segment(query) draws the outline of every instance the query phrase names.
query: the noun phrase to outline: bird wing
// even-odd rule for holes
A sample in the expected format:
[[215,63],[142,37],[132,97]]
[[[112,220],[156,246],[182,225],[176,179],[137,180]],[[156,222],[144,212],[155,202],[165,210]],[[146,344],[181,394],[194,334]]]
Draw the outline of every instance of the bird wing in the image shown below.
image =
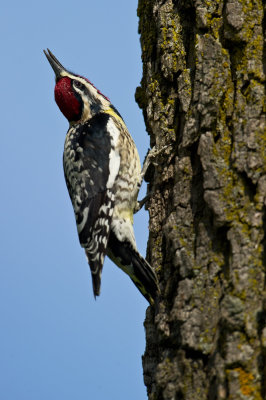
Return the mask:
[[108,121],[111,117],[106,114],[98,114],[89,121],[69,130],[66,140],[63,160],[65,177],[69,193],[75,213],[78,232],[81,245],[85,249],[92,275],[94,295],[99,295],[100,291],[101,273],[106,252],[114,206],[114,200],[113,185],[119,170],[120,162],[120,157],[118,153],[115,149],[115,145],[108,129]]

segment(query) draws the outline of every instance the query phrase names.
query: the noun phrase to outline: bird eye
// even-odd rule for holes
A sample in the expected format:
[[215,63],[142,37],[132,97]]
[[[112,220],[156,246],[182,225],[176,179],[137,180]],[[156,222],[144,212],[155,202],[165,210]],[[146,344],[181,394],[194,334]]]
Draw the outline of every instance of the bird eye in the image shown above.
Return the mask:
[[76,87],[82,89],[84,85],[79,81],[75,80],[74,83]]

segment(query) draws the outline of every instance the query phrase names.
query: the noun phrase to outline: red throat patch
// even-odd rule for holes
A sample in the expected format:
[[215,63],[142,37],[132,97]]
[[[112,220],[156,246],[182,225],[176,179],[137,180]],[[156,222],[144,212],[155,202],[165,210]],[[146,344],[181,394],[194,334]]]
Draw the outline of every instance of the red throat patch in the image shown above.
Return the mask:
[[56,83],[55,90],[55,100],[59,108],[66,118],[70,121],[75,121],[81,118],[81,114],[82,108],[81,104],[75,94],[72,87],[71,83],[71,79],[68,77],[63,77]]

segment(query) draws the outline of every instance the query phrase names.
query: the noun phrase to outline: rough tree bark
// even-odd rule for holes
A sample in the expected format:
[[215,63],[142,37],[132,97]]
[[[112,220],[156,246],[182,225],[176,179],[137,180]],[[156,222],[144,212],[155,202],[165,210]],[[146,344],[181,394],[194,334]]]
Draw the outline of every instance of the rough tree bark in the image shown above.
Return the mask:
[[262,0],[139,0],[138,10],[143,62],[143,78],[135,97],[143,112],[152,146],[170,146],[158,157],[157,164],[148,173],[149,189],[152,193],[148,206],[150,217],[150,233],[148,247],[148,258],[160,277],[161,297],[157,307],[148,309],[145,323],[147,343],[143,358],[144,378],[150,400],[199,399],[266,399],[266,302],[265,287],[266,241],[265,237],[266,213],[265,56],[265,5]]

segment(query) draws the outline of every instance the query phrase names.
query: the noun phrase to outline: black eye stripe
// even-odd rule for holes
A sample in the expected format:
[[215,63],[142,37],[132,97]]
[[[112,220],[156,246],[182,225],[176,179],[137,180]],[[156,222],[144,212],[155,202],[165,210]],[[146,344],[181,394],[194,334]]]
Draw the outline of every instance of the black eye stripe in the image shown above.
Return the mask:
[[75,86],[76,87],[80,89],[84,89],[84,85],[79,81],[75,80],[73,82]]

